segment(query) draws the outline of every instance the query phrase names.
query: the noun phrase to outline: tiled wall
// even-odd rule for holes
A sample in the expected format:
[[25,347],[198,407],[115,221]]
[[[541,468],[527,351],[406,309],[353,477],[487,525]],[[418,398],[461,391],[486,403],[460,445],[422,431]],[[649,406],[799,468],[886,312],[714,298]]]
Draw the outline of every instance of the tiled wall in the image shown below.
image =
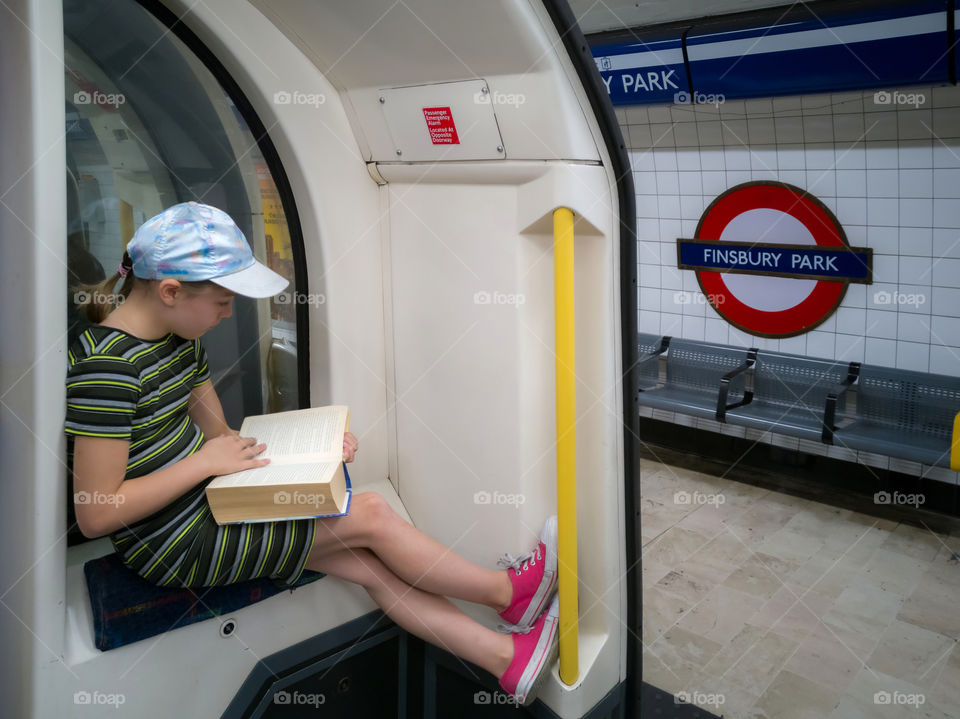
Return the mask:
[[[664,105],[617,109],[633,165],[638,209],[640,331],[829,358],[860,361],[927,372],[960,375],[960,88],[893,88],[879,98],[873,91],[726,102],[719,105]],[[819,198],[839,219],[851,245],[874,249],[874,284],[849,286],[841,306],[827,321],[806,334],[782,340],[750,336],[730,325],[705,303],[693,271],[677,269],[676,238],[693,237],[699,219],[710,202],[728,188],[752,180],[775,180],[798,186]],[[955,481],[957,474],[860,453],[860,462]],[[803,443],[802,450],[854,459],[857,454],[843,448]],[[673,420],[736,434],[744,429],[676,416]],[[767,436],[768,441],[796,448],[797,439]]]

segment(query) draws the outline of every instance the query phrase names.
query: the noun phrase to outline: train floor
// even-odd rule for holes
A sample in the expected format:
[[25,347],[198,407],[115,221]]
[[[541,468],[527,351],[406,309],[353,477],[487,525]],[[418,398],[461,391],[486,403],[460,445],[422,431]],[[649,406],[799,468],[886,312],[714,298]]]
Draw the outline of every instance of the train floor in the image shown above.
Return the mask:
[[935,529],[920,515],[910,523],[837,506],[663,462],[641,460],[644,681],[725,718],[880,719],[960,717],[960,528],[954,523]]

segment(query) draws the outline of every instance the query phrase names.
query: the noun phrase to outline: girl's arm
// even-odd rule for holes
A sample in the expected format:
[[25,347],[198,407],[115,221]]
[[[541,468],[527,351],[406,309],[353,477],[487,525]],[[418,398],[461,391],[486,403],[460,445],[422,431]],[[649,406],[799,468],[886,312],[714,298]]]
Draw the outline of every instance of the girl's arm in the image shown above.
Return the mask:
[[191,419],[200,429],[208,440],[224,434],[239,436],[238,432],[231,429],[225,419],[221,403],[212,382],[209,379],[193,389],[188,400],[188,413]]
[[207,441],[199,451],[163,469],[141,477],[124,481],[129,451],[129,440],[76,436],[74,442],[74,502],[78,526],[84,535],[91,538],[111,533],[125,526],[133,524],[161,509],[209,476],[267,465],[269,460],[255,458],[267,447],[249,438],[242,439],[232,434]]

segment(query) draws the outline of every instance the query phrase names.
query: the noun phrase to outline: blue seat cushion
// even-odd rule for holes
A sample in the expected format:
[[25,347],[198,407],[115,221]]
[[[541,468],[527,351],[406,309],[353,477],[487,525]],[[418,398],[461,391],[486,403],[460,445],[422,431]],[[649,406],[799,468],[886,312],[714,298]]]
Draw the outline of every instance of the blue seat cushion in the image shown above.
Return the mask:
[[159,587],[141,577],[125,566],[117,552],[86,562],[84,570],[91,603],[96,647],[105,651],[217,616],[221,616],[284,591],[310,583],[324,577],[322,573],[305,570],[295,584],[287,586],[280,580],[261,578],[224,586],[184,588],[178,587]]

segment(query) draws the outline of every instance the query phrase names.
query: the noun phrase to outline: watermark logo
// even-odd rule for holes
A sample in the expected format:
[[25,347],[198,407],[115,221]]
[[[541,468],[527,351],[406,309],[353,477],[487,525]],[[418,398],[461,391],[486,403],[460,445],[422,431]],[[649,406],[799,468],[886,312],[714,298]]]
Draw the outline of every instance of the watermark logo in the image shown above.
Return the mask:
[[474,503],[478,505],[513,505],[516,509],[525,503],[525,494],[516,493],[518,494],[498,492],[479,491],[474,494]]
[[697,292],[679,291],[674,293],[673,300],[675,304],[686,305],[705,305],[709,304],[714,306],[723,305],[726,301],[726,296],[723,294],[705,294]]
[[885,305],[908,306],[919,307],[925,304],[927,300],[926,295],[921,293],[903,293],[898,291],[892,292],[883,290],[873,293],[873,301],[875,305]]
[[297,304],[305,304],[317,307],[326,303],[325,295],[317,293],[284,292],[274,296],[274,301],[278,304],[284,305]]
[[473,294],[474,305],[502,305],[518,307],[525,304],[525,295],[521,294],[514,294],[495,291],[491,292],[485,291],[479,291]]
[[903,505],[912,506],[916,508],[925,503],[925,495],[919,493],[913,494],[909,494],[896,491],[892,492],[881,491],[874,494],[874,500],[875,504],[903,506]]
[[317,108],[325,103],[326,99],[324,94],[318,93],[306,93],[298,91],[283,91],[274,92],[273,101],[275,105],[308,105]]
[[90,303],[101,304],[107,303],[114,305],[120,305],[125,301],[126,297],[122,294],[104,293],[97,291],[90,292],[84,291],[78,291],[73,294],[73,302],[78,305],[85,305]]
[[692,94],[686,91],[680,91],[674,94],[674,104],[698,104],[703,105],[710,104],[716,106],[725,103],[725,95],[718,93],[707,93],[695,92]]
[[91,692],[83,690],[75,692],[73,699],[75,705],[108,706],[112,706],[117,709],[126,702],[125,695],[116,693],[106,693],[98,691]]
[[725,695],[718,693],[705,693],[696,691],[692,692],[682,691],[675,695],[674,700],[676,704],[695,704],[699,706],[708,705],[718,707],[725,703]]
[[512,695],[500,691],[490,692],[483,690],[474,693],[474,705],[518,705],[517,699]]
[[710,505],[719,506],[725,503],[725,496],[721,493],[703,493],[696,490],[692,493],[685,491],[679,491],[674,494],[674,503],[678,505]]
[[922,93],[906,93],[898,91],[892,91],[883,90],[875,92],[872,99],[875,105],[908,105],[916,108],[926,103],[926,96]]
[[105,93],[95,89],[91,91],[83,90],[78,90],[73,97],[73,103],[76,105],[95,105],[103,107],[108,106],[117,109],[121,105],[125,104],[126,100],[125,96],[121,93]]
[[285,705],[313,706],[315,708],[325,704],[325,695],[322,693],[303,693],[298,691],[290,692],[284,690],[274,693],[273,700],[274,704]]
[[301,492],[296,490],[293,492],[279,491],[274,494],[274,504],[291,505],[305,505],[318,506],[324,504],[326,500],[326,496],[321,493],[313,493]]
[[91,492],[83,491],[79,491],[74,494],[74,500],[75,504],[91,505],[110,504],[119,506],[125,502],[125,497],[121,495],[104,493],[97,491]]
[[878,705],[895,705],[919,707],[925,703],[925,695],[920,693],[905,693],[897,690],[893,692],[879,691],[874,694],[874,703]]
[[486,87],[473,95],[474,104],[483,105],[508,105],[517,108],[526,102],[525,94],[517,93],[505,93],[498,91],[490,92]]

